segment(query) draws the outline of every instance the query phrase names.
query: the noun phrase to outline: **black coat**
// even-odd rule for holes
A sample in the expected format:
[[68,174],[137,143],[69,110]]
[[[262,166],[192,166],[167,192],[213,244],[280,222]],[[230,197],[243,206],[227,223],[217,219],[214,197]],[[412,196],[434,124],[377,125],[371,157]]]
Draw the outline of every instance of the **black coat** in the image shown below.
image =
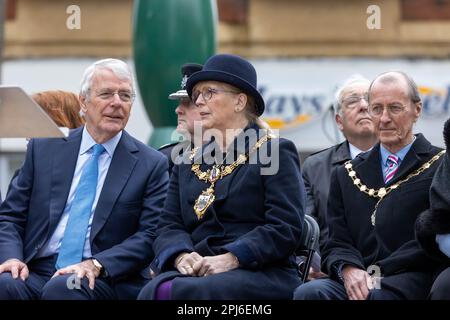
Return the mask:
[[[381,268],[382,280],[382,288],[394,288],[406,298],[425,298],[432,282],[432,277],[437,265],[428,257],[415,240],[414,227],[417,216],[429,207],[429,190],[432,178],[439,164],[439,159],[428,170],[404,183],[385,197],[380,203],[377,210],[375,228],[370,221],[377,199],[370,197],[357,189],[344,166],[337,168],[332,174],[328,207],[329,240],[323,253],[323,269],[331,274],[335,271],[333,265],[341,263],[349,264],[365,270],[371,265],[377,265]],[[385,186],[381,169],[380,145],[378,144],[369,152],[360,155],[352,161],[353,167],[361,181],[370,188],[378,189]],[[440,151],[437,147],[432,146],[423,136],[419,134],[401,164],[395,176],[386,186],[387,187],[404,178],[410,173],[414,171]]]
[[158,149],[158,151],[165,155],[168,161],[169,169],[169,176],[171,175],[173,167],[175,163],[174,163],[173,159],[174,159],[176,163],[180,158],[184,152],[189,151],[191,148],[191,142],[186,140],[182,141],[164,145]]
[[311,155],[304,161],[302,168],[302,175],[305,185],[307,196],[306,210],[305,214],[311,215],[318,222],[320,229],[320,251],[322,251],[328,236],[328,228],[326,220],[327,210],[327,204],[330,185],[330,180],[333,169],[343,164],[347,161],[351,159],[348,143],[349,142],[345,141],[334,146]]
[[416,233],[418,241],[427,253],[436,258],[450,265],[450,259],[440,251],[435,239],[437,234],[445,234],[450,233],[450,146],[450,118],[444,126],[444,138],[446,145],[446,153],[442,162],[437,170],[432,183],[430,191],[430,209],[422,213],[417,220],[416,225]]
[[[305,191],[300,172],[298,155],[295,145],[290,141],[283,139],[271,139],[261,147],[262,154],[266,154],[265,148],[272,146],[276,156],[279,147],[279,169],[277,174],[261,175],[261,168],[266,167],[258,156],[257,164],[246,163],[239,166],[230,174],[217,181],[215,190],[216,200],[207,210],[203,218],[198,220],[193,208],[196,199],[210,184],[199,180],[191,170],[191,164],[181,164],[174,167],[165,206],[161,215],[157,238],[154,247],[156,257],[152,264],[152,269],[162,273],[150,282],[145,290],[150,293],[145,298],[152,298],[157,285],[166,280],[175,278],[172,287],[172,299],[291,299],[293,290],[300,284],[293,262],[293,253],[299,242],[304,214]],[[174,269],[173,262],[178,253],[195,251],[204,256],[213,256],[231,251],[239,258],[240,268],[219,274],[202,277],[184,277]],[[205,171],[212,166],[201,164],[200,169]]]

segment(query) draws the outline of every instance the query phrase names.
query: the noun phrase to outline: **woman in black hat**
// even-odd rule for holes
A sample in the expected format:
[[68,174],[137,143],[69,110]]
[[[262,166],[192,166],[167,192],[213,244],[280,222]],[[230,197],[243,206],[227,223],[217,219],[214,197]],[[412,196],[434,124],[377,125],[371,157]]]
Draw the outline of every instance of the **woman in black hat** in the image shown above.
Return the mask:
[[294,251],[299,241],[303,222],[305,192],[300,173],[298,154],[295,145],[288,140],[276,138],[267,130],[261,130],[257,124],[264,109],[264,100],[256,88],[257,84],[256,71],[249,62],[237,56],[222,54],[211,57],[200,71],[188,78],[186,89],[199,109],[204,136],[211,136],[210,142],[186,155],[183,163],[174,167],[171,183],[162,213],[154,246],[155,258],[151,266],[157,276],[141,291],[139,299],[291,299],[293,291],[300,283],[295,266]]

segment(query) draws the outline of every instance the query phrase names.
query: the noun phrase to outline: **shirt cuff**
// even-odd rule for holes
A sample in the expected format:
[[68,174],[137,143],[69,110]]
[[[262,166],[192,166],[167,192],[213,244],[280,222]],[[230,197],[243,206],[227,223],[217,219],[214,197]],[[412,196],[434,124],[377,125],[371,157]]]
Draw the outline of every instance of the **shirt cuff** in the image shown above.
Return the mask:
[[450,234],[437,234],[435,238],[435,240],[439,247],[440,251],[446,255],[448,257],[450,257]]

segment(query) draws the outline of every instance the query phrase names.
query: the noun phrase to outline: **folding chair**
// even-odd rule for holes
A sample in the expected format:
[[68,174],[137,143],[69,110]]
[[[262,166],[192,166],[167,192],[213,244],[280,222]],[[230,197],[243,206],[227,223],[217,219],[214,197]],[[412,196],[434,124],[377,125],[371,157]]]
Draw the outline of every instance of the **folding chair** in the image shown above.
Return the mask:
[[317,223],[314,218],[308,215],[305,215],[303,227],[302,232],[302,236],[297,249],[295,253],[296,255],[297,267],[299,274],[304,284],[307,279],[314,254],[318,249],[319,245],[320,229]]

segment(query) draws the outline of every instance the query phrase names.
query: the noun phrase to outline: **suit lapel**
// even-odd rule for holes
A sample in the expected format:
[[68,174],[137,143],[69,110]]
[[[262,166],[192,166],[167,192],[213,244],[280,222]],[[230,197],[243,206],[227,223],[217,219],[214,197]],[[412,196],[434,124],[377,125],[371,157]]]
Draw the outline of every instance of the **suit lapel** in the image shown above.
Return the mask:
[[370,152],[365,153],[358,155],[364,160],[354,168],[362,182],[364,184],[368,187],[371,188],[377,189],[384,186],[384,181],[383,176],[381,170],[381,164],[380,147],[378,143]]
[[64,209],[70,190],[76,165],[81,142],[83,127],[75,129],[67,139],[61,139],[56,146],[52,164],[52,175],[50,207],[49,228],[49,234],[53,233]]
[[139,151],[131,138],[124,130],[122,136],[117,146],[112,158],[95,211],[92,226],[90,237],[91,243],[105,223],[111,212],[122,190],[125,186],[139,158],[132,154]]
[[394,176],[387,185],[390,185],[401,179],[405,178],[411,172],[419,167],[424,161],[423,157],[429,155],[431,148],[431,144],[426,140],[422,134],[418,134],[416,138],[410,149],[401,163],[399,168]]
[[348,143],[349,142],[345,141],[344,142],[338,145],[335,152],[334,152],[332,160],[332,164],[334,165],[343,163],[348,160],[351,160],[351,158]]

